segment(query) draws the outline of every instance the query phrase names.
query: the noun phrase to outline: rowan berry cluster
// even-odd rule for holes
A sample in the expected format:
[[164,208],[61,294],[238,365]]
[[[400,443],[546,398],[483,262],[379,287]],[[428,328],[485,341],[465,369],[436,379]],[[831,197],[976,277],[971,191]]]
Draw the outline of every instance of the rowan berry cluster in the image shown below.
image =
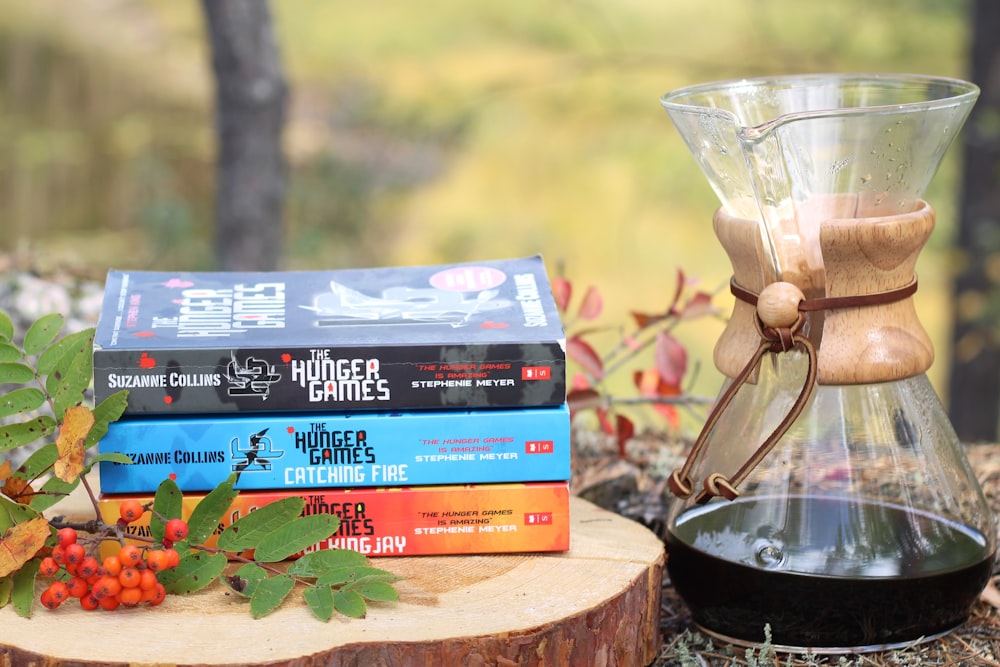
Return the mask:
[[[74,528],[64,527],[57,532],[57,543],[50,556],[43,559],[38,573],[55,579],[41,594],[40,601],[46,608],[54,610],[70,598],[77,598],[82,608],[88,610],[98,609],[113,610],[120,606],[133,607],[144,602],[157,606],[164,600],[166,593],[164,586],[158,581],[157,573],[175,567],[181,559],[173,544],[184,539],[188,532],[187,523],[180,519],[172,519],[166,522],[162,548],[140,547],[134,544],[123,545],[116,554],[106,557],[101,563],[77,541],[78,535]],[[129,501],[120,506],[120,525],[126,525],[141,518],[145,511],[141,503]]]

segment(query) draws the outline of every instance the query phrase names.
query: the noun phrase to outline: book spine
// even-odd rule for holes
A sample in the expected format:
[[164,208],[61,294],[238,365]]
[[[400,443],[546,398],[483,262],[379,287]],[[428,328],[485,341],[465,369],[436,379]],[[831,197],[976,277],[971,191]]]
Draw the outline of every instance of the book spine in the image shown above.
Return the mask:
[[184,491],[209,491],[234,473],[238,473],[237,489],[285,489],[464,483],[485,483],[568,480],[571,471],[570,416],[566,404],[557,407],[502,410],[444,410],[391,414],[357,413],[350,415],[293,414],[197,418],[127,419],[112,423],[98,445],[99,454],[118,453],[130,456],[132,464],[100,461],[102,489],[108,493],[141,493],[153,491],[169,477]]
[[[327,490],[294,494],[290,492],[243,492],[235,500],[219,525],[224,528],[255,509],[290,495],[299,495],[306,501],[304,514],[333,513],[341,518],[339,530],[307,551],[341,548],[353,549],[369,556],[404,556],[566,551],[570,541],[568,482],[545,483],[336,490]],[[152,501],[152,495],[114,496],[102,494],[99,504],[105,522],[117,521],[120,502],[135,498],[144,503]],[[133,535],[150,536],[149,516],[147,512],[144,517],[126,529]],[[184,495],[181,517],[187,519],[203,495]],[[102,556],[110,555],[119,546],[105,542],[102,546]],[[217,539],[213,534],[206,545],[214,548]]]
[[394,410],[475,407],[523,407],[561,404],[566,396],[565,353],[560,341],[501,344],[465,345],[282,348],[151,349],[147,351],[95,349],[94,356],[94,393],[98,403],[119,390],[130,391],[126,414],[182,414],[279,411]]

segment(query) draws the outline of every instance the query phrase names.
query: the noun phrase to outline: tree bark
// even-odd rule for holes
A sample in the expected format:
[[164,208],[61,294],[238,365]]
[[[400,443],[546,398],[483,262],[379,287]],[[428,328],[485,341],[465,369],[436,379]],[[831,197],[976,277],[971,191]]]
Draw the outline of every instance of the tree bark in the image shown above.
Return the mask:
[[972,38],[972,80],[981,87],[982,93],[967,122],[965,131],[964,170],[957,244],[965,260],[954,287],[953,298],[955,309],[952,337],[953,358],[949,386],[949,415],[960,438],[966,442],[997,441],[1000,410],[1000,349],[996,333],[1000,316],[995,306],[990,310],[990,304],[1000,292],[995,270],[990,270],[1000,256],[1000,130],[997,124],[1000,113],[1000,42],[996,38],[1000,31],[1000,4],[994,0],[974,0],[970,15]]
[[285,122],[288,88],[283,72],[268,0],[203,0],[216,85],[217,179],[214,257],[220,270],[272,270],[278,267],[283,251],[283,212],[287,178],[287,165],[282,146],[282,133]]

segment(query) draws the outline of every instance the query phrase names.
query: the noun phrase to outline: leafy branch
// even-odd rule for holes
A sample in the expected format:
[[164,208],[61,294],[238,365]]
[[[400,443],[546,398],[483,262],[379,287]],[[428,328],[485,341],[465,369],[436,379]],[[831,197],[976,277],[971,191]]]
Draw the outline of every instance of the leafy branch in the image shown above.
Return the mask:
[[[60,315],[45,315],[30,326],[20,346],[15,342],[13,322],[0,312],[0,387],[16,387],[0,393],[0,419],[21,419],[0,427],[0,453],[17,451],[30,446],[35,450],[15,469],[9,458],[0,462],[0,607],[10,604],[20,616],[31,616],[36,582],[42,562],[58,549],[58,530],[69,527],[89,533],[80,541],[89,556],[99,556],[103,544],[140,543],[147,552],[161,544],[175,550],[180,557],[175,566],[156,573],[166,593],[188,594],[218,582],[249,601],[250,614],[256,619],[275,611],[297,585],[314,616],[327,622],[335,612],[351,617],[364,617],[368,602],[397,602],[396,575],[370,566],[366,555],[345,548],[307,552],[286,567],[277,564],[301,554],[337,532],[341,521],[334,513],[303,516],[305,498],[292,495],[248,513],[215,535],[238,495],[235,474],[199,500],[185,519],[190,532],[179,542],[170,541],[164,531],[169,520],[182,518],[184,495],[173,480],[165,480],[157,490],[149,512],[149,537],[131,533],[123,521],[110,521],[101,512],[111,505],[98,499],[86,478],[94,465],[103,460],[132,463],[126,455],[108,454],[87,457],[87,453],[107,432],[109,424],[122,416],[127,404],[127,392],[117,392],[92,409],[84,404],[93,371],[93,328],[58,338],[65,321]],[[48,520],[43,514],[82,483],[94,509],[94,520],[68,523],[62,515]],[[73,575],[68,568],[55,574],[67,582]],[[233,573],[227,572],[232,561],[243,563]]]
[[[567,398],[573,417],[591,410],[596,416],[600,429],[615,438],[620,456],[625,457],[625,443],[635,434],[635,422],[625,411],[634,406],[650,406],[673,430],[679,427],[679,408],[711,403],[711,399],[695,396],[686,389],[693,381],[693,374],[688,374],[688,354],[684,346],[672,333],[681,323],[703,318],[720,316],[712,301],[712,294],[694,288],[679,269],[672,298],[663,310],[653,313],[632,311],[630,315],[634,328],[628,331],[619,330],[616,343],[604,355],[598,352],[593,340],[610,329],[595,324],[603,312],[603,299],[598,287],[589,286],[573,308],[573,283],[559,276],[552,281],[553,292],[567,330],[567,355],[580,369],[572,378]],[[610,377],[628,369],[638,396],[614,395],[607,384]],[[652,366],[635,367],[641,355],[652,352]]]

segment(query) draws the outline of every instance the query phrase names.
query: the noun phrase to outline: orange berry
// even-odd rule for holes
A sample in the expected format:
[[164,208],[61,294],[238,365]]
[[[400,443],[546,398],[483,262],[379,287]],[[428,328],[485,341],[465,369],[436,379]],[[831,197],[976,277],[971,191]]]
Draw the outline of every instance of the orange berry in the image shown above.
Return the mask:
[[143,560],[142,551],[136,545],[128,544],[121,548],[117,556],[123,567],[137,567]]
[[57,574],[60,568],[59,563],[57,563],[55,559],[50,556],[42,559],[39,568],[39,574],[46,576],[53,576]]
[[99,603],[100,607],[105,610],[112,611],[116,609],[120,606],[120,601],[116,595],[112,596],[108,596],[100,598]]
[[163,549],[163,552],[167,558],[166,569],[171,569],[177,566],[180,562],[180,555],[175,549],[171,548]]
[[150,602],[158,595],[154,584],[152,588],[146,589],[140,588],[141,593],[140,602]]
[[51,590],[47,588],[42,593],[40,597],[40,601],[42,605],[51,610],[56,609],[61,604],[61,600],[57,600],[53,595]]
[[114,597],[121,591],[122,586],[118,578],[110,575],[102,576],[97,583],[93,585],[92,590],[93,595],[99,599],[103,599],[107,597]]
[[128,523],[138,520],[144,513],[144,509],[141,503],[137,500],[125,500],[120,504],[119,509],[121,519]]
[[69,596],[77,598],[80,598],[87,594],[90,588],[86,581],[78,576],[76,576],[67,580],[66,584]]
[[86,552],[83,546],[77,543],[72,543],[64,547],[64,557],[66,564],[78,564],[86,558]]
[[140,571],[136,568],[132,567],[124,567],[118,577],[123,589],[128,588],[134,588],[139,586],[141,579]]
[[77,568],[77,572],[79,576],[85,579],[96,573],[100,569],[100,564],[97,559],[89,555],[80,562]]
[[52,598],[57,604],[57,605],[69,597],[69,589],[66,583],[59,581],[55,581],[47,588]]
[[119,595],[118,598],[121,604],[127,607],[133,607],[140,603],[143,591],[140,588],[136,587],[134,588],[127,588],[122,590]]
[[156,550],[154,551],[149,551],[146,556],[146,567],[153,572],[158,572],[167,569],[168,556],[163,550]]
[[104,560],[102,565],[107,574],[114,576],[118,576],[122,569],[122,564],[118,557],[119,556],[107,556]]
[[146,590],[154,588],[156,583],[158,582],[155,572],[150,569],[145,569],[140,571],[139,588]]
[[51,557],[58,563],[61,564],[65,562],[65,550],[62,545],[58,545],[52,549]]
[[153,598],[149,600],[149,604],[153,606],[159,605],[164,601],[166,594],[165,588],[162,584],[158,583],[154,589],[155,594]]
[[165,539],[175,542],[180,541],[187,537],[189,531],[188,524],[180,518],[174,518],[166,522],[164,532]]
[[70,527],[65,527],[58,530],[56,535],[57,537],[57,544],[64,547],[77,542],[77,534],[76,530]]
[[93,594],[88,593],[80,598],[80,606],[85,610],[91,611],[97,609],[100,605],[100,600],[93,596]]

